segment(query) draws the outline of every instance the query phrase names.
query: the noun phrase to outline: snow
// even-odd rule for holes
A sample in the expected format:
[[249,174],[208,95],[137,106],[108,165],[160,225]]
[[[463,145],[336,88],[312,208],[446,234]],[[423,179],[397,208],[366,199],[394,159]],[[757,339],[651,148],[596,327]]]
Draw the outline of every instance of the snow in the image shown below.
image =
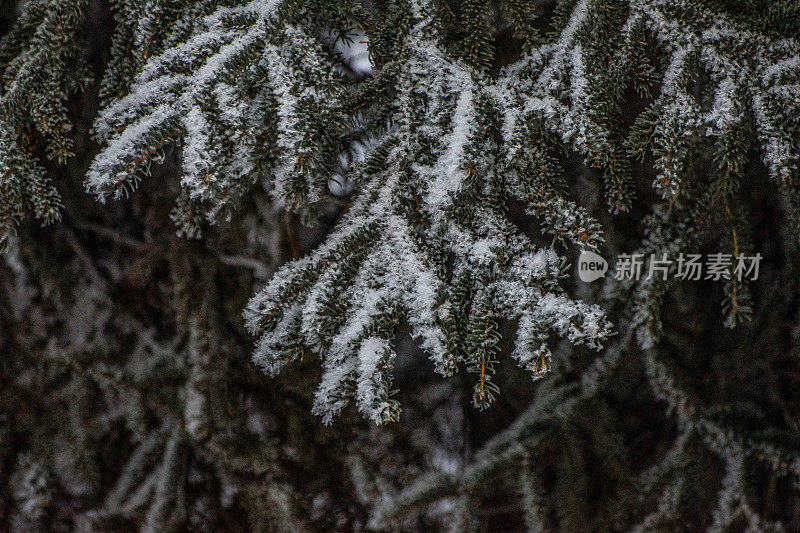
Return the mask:
[[[102,201],[107,194],[105,190],[109,185],[113,187],[117,184],[130,178],[129,168],[135,166],[137,161],[149,148],[146,143],[147,138],[155,135],[172,121],[177,118],[179,114],[175,107],[168,104],[160,104],[148,114],[130,125],[112,138],[108,145],[95,160],[87,174],[86,183],[88,191],[98,194]],[[123,190],[116,188],[115,197],[119,197]]]
[[359,364],[358,372],[359,374],[356,394],[356,398],[361,410],[377,423],[383,423],[384,415],[388,406],[378,395],[378,390],[385,387],[381,374],[383,370],[380,365],[385,364],[387,352],[391,351],[388,341],[384,339],[373,337],[369,337],[362,342],[357,357]]
[[459,94],[455,109],[453,113],[451,130],[447,137],[445,150],[432,170],[433,180],[427,195],[427,201],[431,206],[439,208],[449,201],[450,195],[459,190],[466,174],[463,168],[464,147],[473,134],[475,110],[473,104],[473,93],[468,79],[461,79],[452,83],[454,93]]
[[[147,61],[130,93],[105,109],[94,128],[105,147],[88,172],[87,187],[102,196],[130,177],[126,173],[163,143],[166,126],[176,122],[182,135],[182,185],[193,199],[213,200],[207,216],[215,215],[224,201],[214,196],[245,179],[256,166],[247,141],[251,117],[275,99],[277,141],[269,185],[276,202],[285,207],[320,201],[330,192],[347,192],[331,179],[360,186],[359,194],[329,238],[311,254],[282,268],[249,304],[245,315],[249,329],[260,338],[254,359],[271,374],[288,362],[287,346],[299,342],[321,355],[324,371],[313,409],[328,423],[352,397],[365,416],[382,423],[395,412],[383,391],[386,367],[392,357],[391,328],[404,319],[440,374],[452,374],[456,363],[449,351],[446,325],[458,303],[451,300],[451,276],[468,278],[494,311],[519,324],[513,356],[538,377],[549,364],[548,338],[552,333],[596,349],[611,329],[599,307],[568,298],[558,284],[560,258],[553,249],[538,249],[492,204],[508,192],[526,203],[528,213],[536,215],[557,243],[570,241],[594,249],[603,238],[595,221],[542,177],[523,176],[524,168],[536,168],[549,158],[544,147],[529,141],[535,124],[588,159],[608,155],[616,142],[593,104],[602,88],[582,37],[598,6],[588,0],[579,0],[555,41],[532,50],[493,80],[450,56],[436,41],[435,6],[429,1],[411,1],[413,25],[403,43],[405,56],[385,116],[391,115],[391,127],[383,139],[397,141],[380,172],[367,176],[362,158],[378,144],[370,142],[332,178],[316,169],[318,152],[325,147],[317,135],[318,118],[338,109],[349,88],[325,58],[318,38],[276,17],[279,0],[256,0],[243,6],[218,9],[190,39]],[[691,30],[665,13],[674,0],[632,0],[620,37],[630,46],[635,28],[647,26],[669,58],[655,104],[658,114],[652,137],[658,175],[654,185],[666,195],[676,194],[685,173],[687,147],[699,135],[713,138],[731,133],[748,108],[753,110],[765,160],[773,176],[782,177],[797,161],[797,145],[780,134],[781,101],[797,97],[799,64],[794,41],[765,41],[718,18]],[[712,109],[703,111],[689,92],[689,69],[696,57],[715,82]],[[373,70],[361,35],[352,45],[336,44],[358,76]],[[230,65],[243,57],[248,67],[236,74],[264,91],[252,102],[231,78]],[[751,42],[755,51],[747,61],[729,48],[731,42]],[[484,134],[495,115],[501,116],[502,144]],[[631,46],[621,48],[607,68],[623,70]],[[225,20],[247,14],[246,22],[230,27]],[[337,322],[327,315],[335,303],[343,314]],[[231,143],[233,154],[223,157],[221,143]],[[320,323],[336,323],[333,332],[319,330]],[[400,197],[413,199],[414,207],[399,204]]]

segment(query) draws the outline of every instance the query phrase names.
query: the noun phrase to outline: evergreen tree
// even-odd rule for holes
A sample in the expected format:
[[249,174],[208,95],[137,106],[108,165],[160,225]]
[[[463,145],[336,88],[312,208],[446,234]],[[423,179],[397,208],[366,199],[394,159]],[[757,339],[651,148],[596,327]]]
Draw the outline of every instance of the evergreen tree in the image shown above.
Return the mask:
[[[0,49],[0,427],[0,528],[18,531],[74,529],[459,530],[797,530],[800,526],[797,352],[800,204],[800,5],[790,0],[374,0],[26,0],[2,14]],[[590,250],[608,257],[643,257],[642,277],[609,275],[593,285],[575,281],[569,261]],[[680,280],[685,258],[699,252],[718,259],[722,268],[700,280]],[[740,276],[738,257],[763,257],[759,276]]]

